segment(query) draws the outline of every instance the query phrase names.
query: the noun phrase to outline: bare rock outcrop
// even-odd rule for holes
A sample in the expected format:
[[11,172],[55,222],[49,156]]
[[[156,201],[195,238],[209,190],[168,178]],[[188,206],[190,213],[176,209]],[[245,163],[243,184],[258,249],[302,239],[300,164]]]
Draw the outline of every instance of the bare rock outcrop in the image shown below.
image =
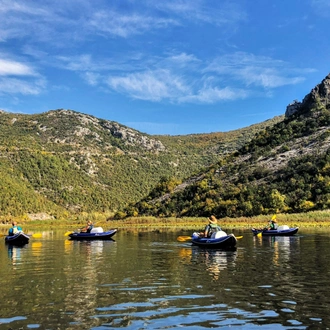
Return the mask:
[[303,111],[313,109],[319,106],[323,106],[327,108],[330,104],[330,74],[328,74],[322,81],[321,83],[317,85],[312,89],[310,93],[305,96],[302,102],[299,102],[296,100],[288,105],[286,109],[285,116],[288,117],[295,113],[299,111]]

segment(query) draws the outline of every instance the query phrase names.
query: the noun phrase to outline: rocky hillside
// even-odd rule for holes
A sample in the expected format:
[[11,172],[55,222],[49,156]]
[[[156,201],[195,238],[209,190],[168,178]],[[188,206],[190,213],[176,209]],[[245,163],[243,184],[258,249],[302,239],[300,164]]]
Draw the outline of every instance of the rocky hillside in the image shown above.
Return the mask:
[[330,140],[330,74],[318,85],[300,102],[296,101],[287,107],[285,119],[258,132],[254,138],[236,151],[223,157],[219,162],[215,164],[175,186],[169,182],[162,182],[142,201],[123,210],[117,217],[123,216],[127,213],[131,214],[165,216],[207,216],[213,213],[219,217],[226,217],[248,216],[278,212],[302,212],[312,210],[330,208],[330,154],[329,150]]
[[224,133],[201,134],[182,136],[149,136],[115,122],[101,119],[74,111],[59,109],[40,114],[30,115],[16,114],[0,111],[0,172],[2,179],[0,183],[0,213],[4,219],[13,216],[25,216],[30,220],[41,216],[56,218],[83,212],[112,212],[138,201],[148,195],[158,183],[170,179],[175,182],[180,182],[185,178],[218,161],[222,154],[231,153],[252,139],[257,132],[282,120],[280,117],[240,130]]

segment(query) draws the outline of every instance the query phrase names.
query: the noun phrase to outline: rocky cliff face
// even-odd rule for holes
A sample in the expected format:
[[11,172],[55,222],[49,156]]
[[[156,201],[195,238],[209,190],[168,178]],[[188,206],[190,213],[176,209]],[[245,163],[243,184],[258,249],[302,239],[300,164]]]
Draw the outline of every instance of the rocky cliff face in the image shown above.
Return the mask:
[[299,111],[304,111],[307,109],[309,110],[317,107],[321,105],[322,107],[328,108],[330,104],[330,74],[328,74],[322,82],[312,89],[310,93],[305,96],[302,102],[299,102],[296,100],[292,103],[288,105],[286,109],[285,116],[288,117],[295,113]]

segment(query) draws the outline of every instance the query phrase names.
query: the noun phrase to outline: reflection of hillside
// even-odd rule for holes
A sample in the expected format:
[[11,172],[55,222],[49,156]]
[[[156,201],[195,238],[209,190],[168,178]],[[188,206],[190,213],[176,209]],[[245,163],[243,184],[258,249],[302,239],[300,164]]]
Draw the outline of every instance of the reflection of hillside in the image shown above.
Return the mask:
[[[92,323],[91,319],[85,320],[87,315],[97,307],[98,295],[99,276],[104,260],[104,244],[113,244],[113,242],[105,241],[71,241],[69,240],[65,242],[65,251],[78,257],[73,262],[66,265],[64,271],[67,277],[68,285],[65,300],[66,309],[74,311],[73,319],[76,322],[84,324],[86,323],[90,324]],[[79,269],[79,274],[77,274],[77,269]]]

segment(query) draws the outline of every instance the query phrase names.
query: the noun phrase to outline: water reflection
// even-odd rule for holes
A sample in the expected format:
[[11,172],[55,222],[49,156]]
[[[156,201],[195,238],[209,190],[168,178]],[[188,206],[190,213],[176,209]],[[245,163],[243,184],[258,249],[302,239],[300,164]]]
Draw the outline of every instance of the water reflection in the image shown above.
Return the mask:
[[18,265],[21,261],[21,251],[24,247],[24,246],[22,247],[9,244],[7,246],[8,252],[8,256],[10,260],[11,260],[13,265]]
[[32,242],[31,245],[32,254],[36,257],[39,256],[41,256],[42,252],[42,242]]
[[269,255],[275,265],[279,266],[280,262],[287,262],[290,260],[290,256],[293,252],[295,254],[300,247],[300,236],[270,236],[260,237],[254,236],[254,244],[256,248],[262,248],[264,252],[264,250],[266,247]]
[[[34,240],[25,248],[11,247],[0,249],[0,283],[1,287],[0,314],[0,329],[38,328],[43,329],[101,329],[117,328],[134,329],[165,329],[174,328],[199,329],[214,328],[249,329],[326,329],[330,327],[328,312],[330,301],[329,295],[330,253],[329,237],[312,236],[255,238],[246,236],[240,243],[236,251],[206,250],[187,244],[178,243],[175,236],[159,234],[138,235],[120,234],[117,241],[70,241],[61,233],[49,238]],[[19,266],[13,267],[12,262]]]
[[214,280],[218,280],[221,272],[222,271],[227,268],[228,264],[234,265],[237,255],[237,249],[231,251],[211,249],[201,249],[198,247],[192,247],[192,255],[191,262],[205,265],[205,270],[211,275]]

